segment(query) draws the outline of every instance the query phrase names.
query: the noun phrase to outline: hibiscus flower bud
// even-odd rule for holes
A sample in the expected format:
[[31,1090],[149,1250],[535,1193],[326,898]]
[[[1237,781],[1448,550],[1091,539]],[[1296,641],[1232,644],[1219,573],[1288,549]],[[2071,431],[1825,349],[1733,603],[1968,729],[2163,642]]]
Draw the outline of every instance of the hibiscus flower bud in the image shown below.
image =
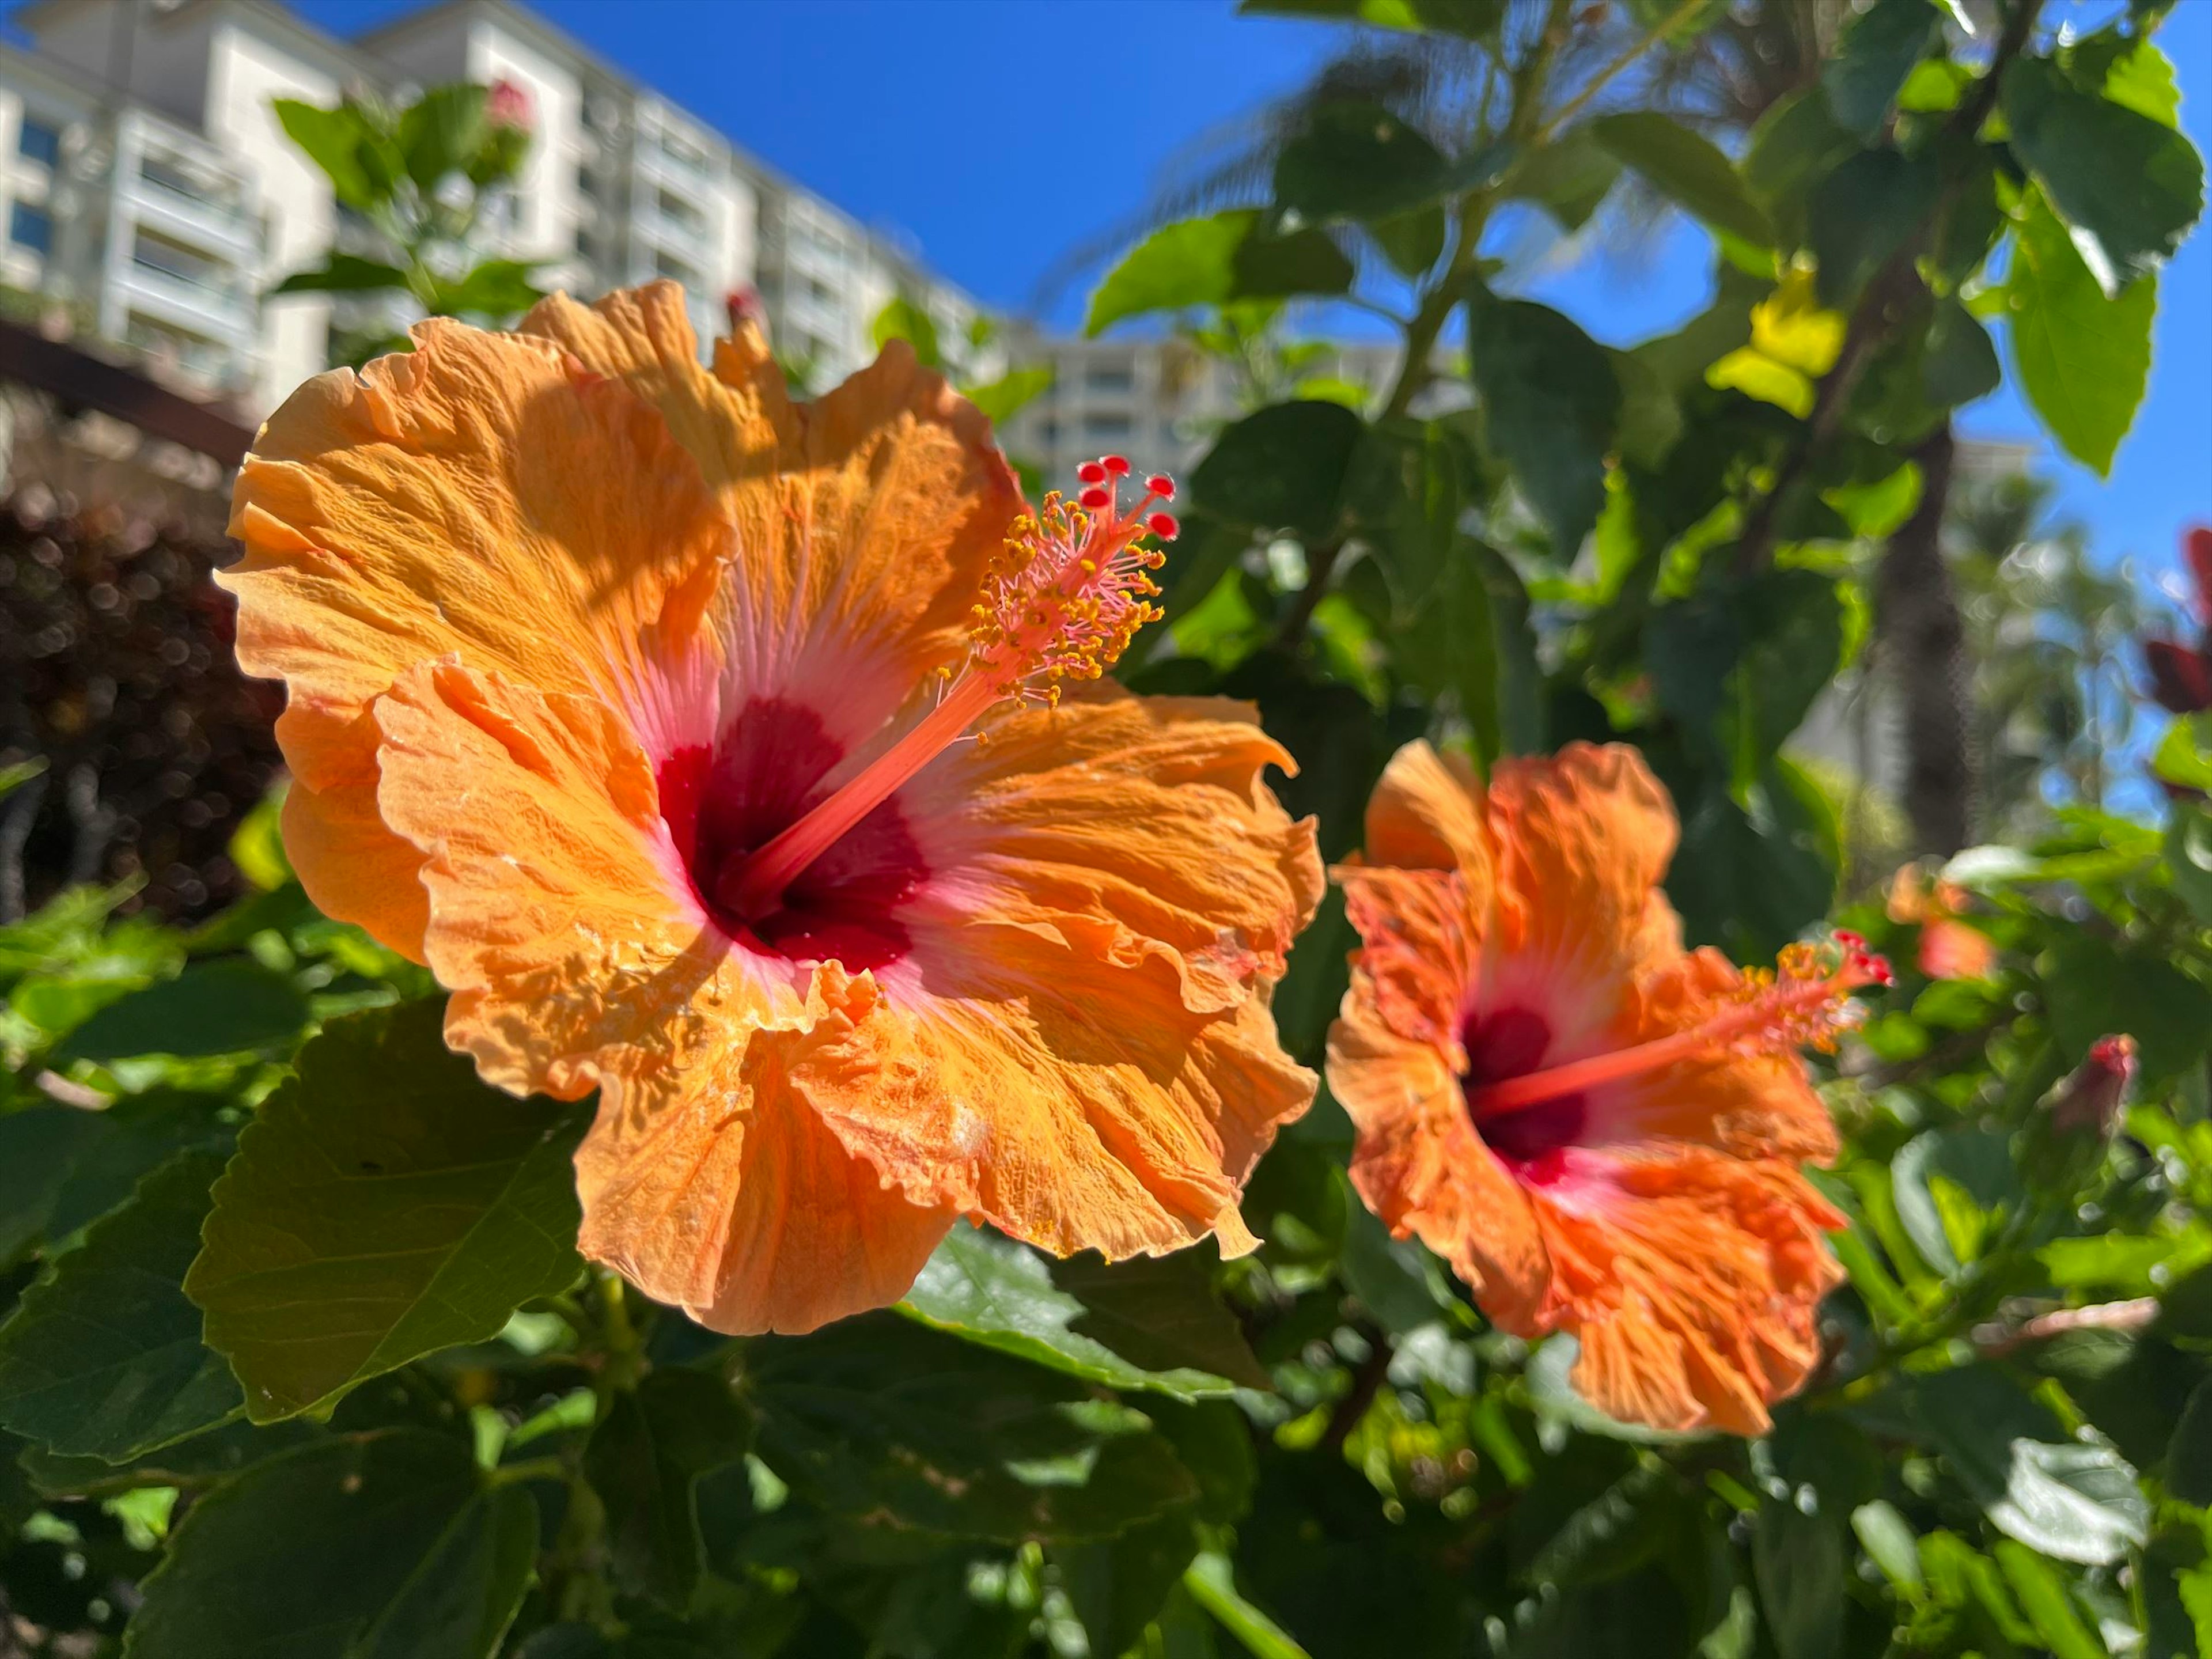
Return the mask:
[[2071,1194],[2096,1171],[2118,1128],[2124,1097],[2136,1070],[2136,1044],[2131,1036],[2123,1034],[2105,1036],[2093,1044],[2087,1058],[2039,1107],[2027,1127],[2022,1166],[2030,1182],[2038,1188]]
[[493,81],[488,90],[484,112],[485,121],[494,128],[509,128],[527,131],[532,126],[532,109],[528,94],[524,88],[505,79]]

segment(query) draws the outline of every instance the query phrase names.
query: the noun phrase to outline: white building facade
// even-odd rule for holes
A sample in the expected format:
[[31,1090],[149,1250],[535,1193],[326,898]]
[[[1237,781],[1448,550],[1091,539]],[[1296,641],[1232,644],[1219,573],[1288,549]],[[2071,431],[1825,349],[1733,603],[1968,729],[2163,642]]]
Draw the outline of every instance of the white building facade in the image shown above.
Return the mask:
[[665,276],[684,285],[702,341],[724,331],[732,299],[757,294],[781,350],[827,383],[872,357],[872,321],[886,301],[902,295],[932,315],[953,374],[987,379],[997,354],[968,345],[976,302],[930,275],[907,250],[746,155],[712,127],[634,82],[512,0],[446,0],[349,42],[323,34],[274,0],[41,0],[15,15],[33,48],[0,47],[0,271],[15,312],[64,312],[74,328],[129,347],[181,386],[260,416],[328,361],[332,303],[318,295],[266,298],[268,289],[349,234],[323,175],[284,137],[270,106],[282,97],[327,105],[350,91],[397,99],[441,82],[509,82],[527,98],[533,142],[521,180],[477,237],[485,254],[545,262],[539,285],[586,295]]

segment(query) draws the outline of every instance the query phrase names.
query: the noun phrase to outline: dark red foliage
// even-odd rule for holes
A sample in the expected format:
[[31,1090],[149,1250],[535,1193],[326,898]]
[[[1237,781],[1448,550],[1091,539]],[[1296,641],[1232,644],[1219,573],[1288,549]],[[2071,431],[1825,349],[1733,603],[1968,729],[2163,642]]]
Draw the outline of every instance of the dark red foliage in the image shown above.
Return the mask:
[[232,658],[233,604],[210,581],[211,570],[235,551],[229,544],[112,507],[82,507],[73,498],[34,487],[0,503],[0,766],[40,757],[46,772],[0,802],[0,921],[75,881],[146,878],[137,902],[179,920],[210,912],[238,896],[241,883],[225,851],[239,821],[265,793],[281,769],[271,725],[283,703],[279,688],[242,677]]

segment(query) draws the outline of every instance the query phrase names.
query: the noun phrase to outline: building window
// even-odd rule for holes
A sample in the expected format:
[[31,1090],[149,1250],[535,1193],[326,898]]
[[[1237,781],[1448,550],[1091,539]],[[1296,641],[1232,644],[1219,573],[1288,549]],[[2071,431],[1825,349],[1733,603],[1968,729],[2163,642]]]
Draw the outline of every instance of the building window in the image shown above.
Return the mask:
[[1086,440],[1126,439],[1133,433],[1133,423],[1131,416],[1126,413],[1087,413],[1083,419],[1083,432]]
[[140,227],[135,232],[132,257],[135,264],[180,282],[228,297],[232,289],[229,270],[224,264],[190,246]]
[[26,115],[19,129],[18,152],[23,159],[52,168],[59,163],[60,131],[56,125]]
[[1095,393],[1127,395],[1134,390],[1133,371],[1128,368],[1094,365],[1086,369],[1084,381],[1086,391]]
[[696,273],[681,261],[663,250],[655,249],[654,259],[656,275],[675,281],[689,289],[696,289],[703,286]]
[[50,214],[43,209],[19,201],[12,204],[9,224],[9,240],[15,245],[43,256],[50,255],[52,238],[52,221]]
[[664,188],[658,192],[658,206],[661,216],[682,231],[696,234],[704,231],[705,223],[702,213],[695,204],[675,195]]

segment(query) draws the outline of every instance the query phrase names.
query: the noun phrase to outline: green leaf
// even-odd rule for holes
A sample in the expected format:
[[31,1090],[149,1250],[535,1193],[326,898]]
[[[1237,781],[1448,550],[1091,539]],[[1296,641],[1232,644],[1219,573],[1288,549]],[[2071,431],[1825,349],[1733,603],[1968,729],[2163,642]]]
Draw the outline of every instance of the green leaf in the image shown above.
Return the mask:
[[1681,845],[1666,878],[1667,893],[1682,915],[1690,943],[1715,943],[1740,962],[1769,958],[1826,912],[1834,896],[1836,876],[1832,815],[1802,773],[1785,761],[1769,762],[1741,804],[1729,789],[1710,784],[1693,793],[1676,793],[1684,803]]
[[272,105],[286,135],[328,176],[338,201],[361,212],[374,214],[389,203],[398,176],[384,155],[385,143],[359,106],[349,102],[331,109],[293,100],[276,99]]
[[1915,1597],[1925,1588],[1925,1577],[1918,1554],[1916,1534],[1899,1511],[1885,1499],[1875,1499],[1853,1510],[1850,1525],[1867,1554],[1895,1589]]
[[2153,272],[2174,252],[2203,210],[2203,161],[2185,136],[2162,122],[2076,86],[2057,64],[2038,58],[2014,61],[2005,74],[2001,98],[2014,152],[2027,164],[2057,213],[2075,233],[2075,244],[2106,295],[2117,298],[2134,280]]
[[2117,1561],[2147,1539],[2150,1510],[2130,1465],[2106,1447],[2069,1439],[2052,1413],[1992,1368],[1969,1367],[1915,1379],[1911,1409],[1998,1530],[2055,1559],[2093,1565]]
[[1091,1655],[1121,1656],[1136,1645],[1198,1551],[1198,1539],[1188,1519],[1179,1516],[1140,1524],[1115,1539],[1060,1547],[1052,1554],[1073,1607],[1087,1636]]
[[2184,1502],[2201,1507],[2212,1504],[2212,1379],[2206,1379],[2191,1392],[2173,1430],[2166,1456],[2166,1484],[2171,1492]]
[[1753,127],[1741,171],[1754,198],[1784,231],[1784,246],[1802,246],[1808,200],[1814,186],[1844,159],[1860,151],[1860,142],[1837,122],[1820,88],[1814,87],[1778,100]]
[[699,1478],[744,1455],[751,1425],[722,1379],[696,1370],[659,1369],[645,1376],[635,1390],[616,1394],[583,1451],[584,1473],[605,1509],[609,1553],[617,1584],[631,1593],[655,1596],[679,1609],[687,1605],[705,1568],[696,1490]]
[[232,1360],[257,1423],[322,1407],[358,1382],[447,1346],[491,1338],[523,1301],[565,1290],[580,1272],[573,1243],[580,1219],[569,1159],[583,1127],[576,1115],[541,1100],[517,1100],[478,1081],[471,1061],[444,1048],[441,1005],[434,1000],[337,1020],[301,1053],[297,1077],[265,1103],[216,1189],[204,1252],[185,1283],[206,1315],[206,1340]]
[[58,1105],[46,1105],[0,1115],[0,1266],[10,1263],[46,1237],[58,1199],[78,1156],[101,1139],[106,1131],[100,1115]]
[[1339,404],[1303,400],[1273,405],[1247,416],[1225,430],[1190,477],[1191,495],[1208,513],[1256,528],[1290,530],[1312,543],[1326,540],[1336,531],[1341,515],[1344,485],[1364,429],[1359,416]]
[[[2212,926],[2212,814],[2194,804],[2176,801],[2171,808],[2165,842],[2165,862],[2174,891],[2199,922]],[[2172,730],[2184,730],[2179,724]]]
[[1468,304],[1468,342],[1472,376],[1483,402],[1485,443],[1510,467],[1516,483],[1549,531],[1555,555],[1569,559],[1579,550],[1603,505],[1606,458],[1614,441],[1622,395],[1608,356],[1577,324],[1556,311],[1529,301],[1502,301],[1479,291]]
[[963,394],[995,425],[1001,425],[1054,384],[1054,370],[1049,365],[1013,368],[995,381],[963,389]]
[[2029,192],[2018,220],[2012,259],[2003,295],[2015,367],[2026,397],[2064,450],[2103,476],[2108,476],[2118,446],[2129,429],[2147,389],[2157,295],[2155,278],[2143,276],[2110,298],[2039,193]]
[[489,1659],[513,1620],[528,1584],[539,1537],[537,1504],[521,1486],[492,1485],[476,1466],[466,1442],[417,1431],[404,1430],[319,1442],[258,1464],[196,1503],[173,1535],[162,1564],[143,1583],[144,1602],[131,1620],[124,1650],[127,1659],[205,1659],[213,1655],[295,1659]]
[[407,289],[410,282],[406,273],[396,266],[342,252],[331,252],[319,267],[294,272],[268,291],[270,296],[305,292],[356,292]]
[[2021,1608],[2054,1659],[2108,1659],[2105,1644],[2085,1625],[2069,1598],[2065,1579],[2047,1560],[2008,1538],[1996,1542],[1992,1553],[2014,1591]]
[[47,771],[48,763],[44,757],[34,757],[23,761],[0,765],[0,800],[3,800],[16,789]]
[[311,1018],[306,996],[289,976],[275,973],[250,959],[225,958],[191,963],[175,979],[161,981],[109,1005],[71,1033],[60,1050],[66,1058],[106,1062],[151,1054],[197,1057],[287,1048],[298,1038]]
[[1620,176],[1622,166],[1588,127],[1581,127],[1521,155],[1506,180],[1505,193],[1510,198],[1531,201],[1541,206],[1565,231],[1579,230],[1592,217]]
[[182,1292],[182,1280],[198,1249],[200,1230],[222,1159],[205,1153],[187,1153],[147,1178],[131,1203],[93,1225],[82,1246],[61,1257],[51,1278],[32,1287],[0,1332],[0,1424],[56,1453],[123,1462],[221,1423],[243,1409],[243,1395],[226,1364],[201,1342],[199,1312]]
[[1779,1659],[1838,1659],[1844,1650],[1846,1560],[1838,1516],[1801,1510],[1796,1502],[1770,1496],[1761,1500],[1752,1537],[1753,1568],[1766,1626]]
[[2179,127],[2180,96],[2173,64],[2147,32],[2130,35],[2108,27],[2081,40],[2060,54],[2068,76],[2076,86],[2170,128]]
[[1842,600],[1834,578],[1811,568],[1774,569],[1659,608],[1652,614],[1646,633],[1646,661],[1660,706],[1687,728],[1690,746],[1706,749],[1721,771],[1756,770],[1796,730],[1841,665],[1845,624]]
[[1892,256],[1902,250],[1940,200],[1941,178],[1931,159],[1884,148],[1866,149],[1847,158],[1814,188],[1808,210],[1808,241],[1817,262],[1817,289],[1824,304],[1845,307]]
[[1502,168],[1507,153],[1501,149],[1480,151],[1455,161],[1444,156],[1430,141],[1379,104],[1357,99],[1325,102],[1314,111],[1306,125],[1284,145],[1274,167],[1273,191],[1276,204],[1309,221],[1388,219],[1491,181]]
[[[1440,207],[1431,204],[1370,222],[1365,228],[1395,268],[1408,277],[1419,278],[1434,266],[1444,250],[1447,227],[1445,215]],[[1365,400],[1363,388],[1362,396],[1356,406]]]
[[396,137],[408,173],[422,193],[428,195],[448,173],[465,168],[483,143],[487,88],[480,85],[461,82],[430,88],[399,115]]
[[1240,210],[1165,225],[1136,246],[1107,275],[1091,298],[1085,325],[1086,335],[1096,336],[1121,319],[1150,312],[1224,304],[1233,300],[1282,298],[1297,295],[1340,295],[1349,291],[1355,276],[1352,263],[1324,232],[1311,226],[1277,235],[1267,230],[1257,210]]
[[118,1464],[90,1455],[64,1455],[34,1447],[22,1454],[21,1467],[39,1492],[52,1495],[103,1497],[138,1487],[166,1486],[197,1492],[211,1487],[255,1462],[325,1436],[325,1431],[304,1420],[265,1427],[251,1425],[240,1418]]
[[1829,105],[1839,124],[1863,140],[1872,142],[1880,133],[1908,76],[1939,37],[1940,18],[1929,0],[1878,0],[1851,19],[1843,33],[1836,55],[1821,66],[1820,81]]
[[1494,37],[1503,22],[1505,0],[1239,0],[1240,14],[1328,19],[1403,31],[1448,33],[1472,40]]
[[1589,125],[1595,141],[1624,167],[1639,173],[1650,184],[1710,228],[1763,248],[1773,246],[1774,228],[1747,188],[1734,163],[1710,141],[1666,116],[1652,111],[1633,111],[1602,117]]
[[490,258],[478,263],[456,282],[437,283],[430,308],[438,314],[471,314],[501,319],[527,310],[545,296],[532,278],[542,262]]
[[1983,1233],[1997,1216],[2018,1207],[2022,1194],[2007,1132],[1954,1125],[1918,1135],[1900,1150],[1892,1163],[1893,1197],[1899,1223],[1926,1263],[1948,1278],[1979,1255]]
[[1025,1245],[962,1222],[957,1224],[928,1261],[899,1310],[918,1322],[1109,1388],[1156,1391],[1185,1401],[1228,1395],[1238,1386],[1267,1388],[1267,1381],[1228,1315],[1188,1256],[1136,1260],[1110,1267],[1089,1257],[1054,1266]]
[[811,1502],[887,1532],[918,1532],[939,1537],[1060,1541],[1109,1536],[1198,1500],[1201,1489],[1170,1443],[1139,1411],[1101,1399],[1078,1381],[884,1314],[846,1320],[811,1335],[750,1346],[746,1353],[748,1400],[758,1413],[757,1454],[779,1477]]
[[904,340],[911,346],[918,361],[926,368],[940,368],[942,358],[936,325],[927,312],[902,295],[895,295],[877,313],[871,327],[872,340],[878,351],[892,339]]
[[1923,391],[1930,405],[1938,408],[1954,408],[1976,401],[1998,389],[2002,377],[1996,348],[1986,329],[1954,298],[1938,300],[1929,328],[1922,368]]

